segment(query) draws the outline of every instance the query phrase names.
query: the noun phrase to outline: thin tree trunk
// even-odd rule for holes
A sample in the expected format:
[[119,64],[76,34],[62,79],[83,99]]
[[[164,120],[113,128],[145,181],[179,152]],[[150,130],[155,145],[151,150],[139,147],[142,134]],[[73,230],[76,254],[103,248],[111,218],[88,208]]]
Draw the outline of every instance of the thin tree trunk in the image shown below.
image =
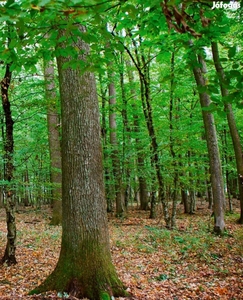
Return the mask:
[[127,157],[126,155],[128,152],[128,147],[131,143],[130,135],[130,131],[131,131],[129,126],[127,110],[127,99],[125,90],[124,73],[125,66],[124,63],[123,53],[121,51],[120,56],[121,60],[119,64],[120,85],[121,89],[122,107],[122,113],[121,111],[123,123],[123,144],[122,142],[123,148],[122,159],[121,163],[122,167],[122,173],[125,179],[125,181],[123,178],[123,185],[124,201],[126,209],[127,211],[130,195],[130,176],[131,170],[130,168],[131,162],[128,155]]
[[174,81],[175,73],[174,75],[175,61],[175,54],[173,50],[171,58],[171,70],[170,91],[170,95],[169,116],[169,120],[170,138],[169,136],[170,144],[170,152],[172,159],[172,164],[174,172],[173,177],[174,175],[173,183],[174,181],[174,185],[173,189],[174,189],[172,201],[171,220],[171,228],[175,228],[176,226],[176,216],[177,196],[177,189],[179,176],[176,158],[176,154],[174,150],[174,140],[173,136],[174,132],[173,120],[174,104]]
[[181,189],[181,195],[182,201],[184,208],[184,213],[189,214],[189,206],[187,192],[184,188],[183,186]]
[[13,132],[13,128],[14,122],[12,118],[11,106],[8,93],[12,75],[10,68],[11,64],[7,64],[5,73],[4,77],[1,82],[1,88],[2,104],[4,113],[5,121],[5,138],[4,142],[5,160],[5,171],[4,178],[8,183],[5,188],[6,201],[5,208],[6,212],[7,230],[7,244],[5,250],[4,255],[1,261],[2,263],[6,263],[9,265],[17,263],[15,255],[16,245],[16,235],[15,212],[15,201],[12,190],[11,186],[11,182],[13,178],[14,167],[13,163],[14,145]]
[[238,200],[238,182],[237,178],[231,177],[230,180],[230,188],[232,195],[233,198],[237,198]]
[[[217,138],[216,129],[213,114],[207,109],[211,102],[209,95],[205,92],[200,92],[200,88],[206,87],[206,81],[203,74],[206,73],[205,63],[202,57],[198,55],[198,62],[194,53],[190,53],[193,55],[192,60],[194,77],[196,82],[199,89],[200,104],[201,104],[206,137],[209,159],[211,180],[213,197],[213,208],[215,220],[214,232],[220,234],[224,233],[225,224],[224,220],[225,200],[223,180],[220,157]],[[198,63],[200,63],[202,67],[197,67]]]
[[160,166],[158,154],[158,147],[157,140],[155,134],[153,120],[152,115],[151,98],[150,100],[149,84],[144,78],[140,76],[140,81],[141,97],[143,108],[144,115],[150,139],[150,145],[151,153],[150,157],[151,163],[152,168],[156,171],[156,176],[151,174],[152,188],[151,207],[150,218],[156,218],[155,209],[155,185],[156,177],[158,181],[159,187],[159,198],[162,204],[164,217],[166,223],[166,227],[169,227],[169,216],[168,211],[167,204],[165,200],[165,196],[162,175],[160,170]]
[[[181,204],[183,204],[184,209],[184,213],[187,214],[189,213],[189,206],[188,199],[187,190],[184,183],[180,182],[180,188],[181,200]],[[178,164],[180,168],[183,168],[182,160],[182,156],[179,152],[178,157],[179,162]],[[184,172],[180,170],[179,177],[182,178],[185,176],[186,176]]]
[[117,217],[121,217],[123,215],[124,211],[124,207],[122,199],[122,178],[121,173],[119,153],[118,147],[117,136],[116,111],[116,93],[114,79],[114,75],[113,71],[108,73],[109,81],[108,89],[109,91],[109,116],[110,138],[110,142],[112,149],[111,157],[112,161],[113,168],[114,182],[115,189],[116,209],[116,215]]
[[[0,119],[1,133],[2,140],[3,142],[5,141],[4,122],[3,114]],[[0,208],[3,208],[4,206],[4,189],[1,185],[0,190]],[[5,164],[3,160],[1,168],[2,170],[0,172],[0,176],[1,180],[4,179],[5,169]],[[3,151],[4,149],[4,144],[3,146]]]
[[225,168],[225,179],[227,191],[228,199],[229,208],[229,212],[233,212],[232,200],[230,184],[229,175],[228,158],[227,153],[228,155],[227,148],[228,150],[227,136],[227,132],[225,128],[224,128],[221,139],[222,139],[223,151],[223,157]]
[[151,219],[155,219],[156,217],[156,191],[155,193],[153,186],[152,189],[150,200],[151,207],[150,210],[150,214],[149,218]]
[[103,144],[103,159],[105,163],[104,168],[105,188],[106,199],[107,205],[107,212],[112,212],[113,206],[113,202],[112,195],[114,194],[112,190],[112,187],[110,183],[111,177],[111,175],[109,171],[110,167],[106,164],[109,160],[109,158],[107,152],[107,146],[108,144],[107,139],[106,108],[106,90],[103,86],[105,85],[101,74],[99,74],[100,91],[101,95],[101,116],[102,114],[101,123],[101,133]]
[[44,72],[46,93],[47,103],[47,112],[48,134],[49,146],[51,162],[51,173],[52,195],[52,201],[53,209],[52,214],[51,225],[57,225],[61,224],[62,218],[62,190],[61,185],[62,181],[61,164],[61,157],[60,134],[59,135],[60,122],[59,117],[57,111],[57,98],[55,81],[54,66],[52,61],[44,64]]
[[140,205],[140,209],[143,210],[147,210],[148,208],[148,195],[146,178],[143,175],[145,168],[144,154],[142,152],[141,143],[139,138],[138,135],[140,131],[139,118],[137,114],[137,99],[136,92],[134,86],[134,77],[133,73],[131,69],[131,66],[129,61],[126,62],[128,72],[128,76],[130,85],[130,89],[132,100],[133,121],[133,125],[134,131],[136,134],[136,142],[137,158],[138,180],[139,185]]
[[[166,224],[166,227],[170,227],[170,218],[168,210],[168,206],[165,197],[164,185],[161,171],[161,167],[158,152],[158,145],[154,127],[152,107],[151,102],[150,85],[149,64],[146,63],[144,55],[142,50],[141,56],[138,52],[137,42],[133,39],[132,39],[135,50],[136,60],[132,55],[129,49],[125,45],[124,47],[136,67],[139,74],[140,86],[140,91],[144,115],[146,124],[148,131],[150,142],[151,156],[150,154],[151,165],[154,170],[156,175],[151,179],[152,183],[152,190],[155,183],[155,179],[157,176],[158,186],[159,186],[158,191],[159,196],[158,197],[162,204],[163,210],[164,219]],[[141,43],[141,37],[140,39],[140,45]],[[131,33],[128,34],[131,36]]]
[[[194,183],[192,178],[193,176],[192,177],[192,172],[189,171],[189,201],[190,201],[189,204],[189,214],[193,214],[195,211],[195,192],[193,188]],[[188,165],[190,168],[191,164],[191,151],[188,151],[187,155],[188,157]]]
[[165,221],[166,227],[170,227],[170,218],[168,210],[168,206],[165,197],[164,184],[162,175],[161,171],[161,167],[158,152],[158,145],[155,131],[154,127],[152,107],[151,105],[150,84],[150,80],[148,67],[146,63],[143,54],[141,57],[143,62],[144,70],[144,74],[141,72],[139,72],[141,87],[141,96],[144,114],[149,135],[151,143],[151,165],[154,167],[159,187],[159,199],[162,203],[164,219]]
[[[211,183],[210,179],[207,179],[206,179],[206,183],[205,181],[206,187],[206,191],[208,203],[208,207],[209,209],[213,209],[213,199],[212,190]],[[207,169],[209,168],[205,168],[205,172],[206,178],[207,178],[209,174],[210,176],[210,170]]]
[[[225,110],[227,113],[227,119],[233,144],[234,152],[235,153],[236,165],[238,176],[239,194],[240,200],[241,212],[240,219],[237,221],[241,224],[243,224],[243,186],[242,182],[243,176],[243,153],[240,141],[240,137],[237,129],[231,104],[226,102],[225,105]],[[218,74],[220,81],[220,83],[221,93],[223,97],[228,96],[228,91],[226,87],[226,80],[224,70],[221,64],[219,56],[218,45],[215,41],[211,43],[212,47],[212,50],[215,67],[216,70]]]
[[25,207],[29,206],[30,205],[29,192],[28,193],[29,187],[29,177],[27,165],[23,175],[23,180],[24,184],[23,189],[23,203]]

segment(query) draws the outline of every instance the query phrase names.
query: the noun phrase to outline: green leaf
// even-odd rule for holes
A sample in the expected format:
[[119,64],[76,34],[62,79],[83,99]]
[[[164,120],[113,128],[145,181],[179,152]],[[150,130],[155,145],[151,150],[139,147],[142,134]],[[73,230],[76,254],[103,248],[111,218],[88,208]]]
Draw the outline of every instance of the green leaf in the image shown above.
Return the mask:
[[124,47],[121,43],[117,43],[115,46],[117,50],[122,51],[124,51]]
[[228,51],[228,57],[231,58],[235,56],[236,52],[236,46],[232,46],[234,47],[230,47]]
[[110,297],[108,293],[106,292],[101,292],[100,299],[103,300],[110,300]]
[[49,0],[42,0],[38,2],[38,6],[42,6],[41,7],[46,5],[52,1]]
[[238,69],[240,67],[238,63],[234,63],[232,66],[233,69]]
[[175,236],[174,239],[175,241],[182,244],[183,243],[185,243],[185,239],[184,238],[179,236]]
[[231,70],[229,73],[231,78],[232,77],[241,78],[242,77],[241,73],[237,70]]
[[203,93],[207,91],[207,87],[205,86],[198,86],[197,88],[199,93]]
[[163,281],[168,279],[168,275],[164,274],[161,274],[157,277],[155,278],[159,281]]
[[123,11],[127,12],[128,13],[129,13],[130,18],[131,16],[133,17],[137,17],[137,9],[134,5],[130,4],[126,4],[128,5],[124,6]]
[[217,110],[217,105],[214,103],[210,103],[210,105],[206,107],[202,107],[202,110],[205,111],[213,112],[213,111]]
[[227,62],[228,60],[228,59],[223,57],[219,59],[221,60],[219,61],[223,62]]
[[218,92],[219,92],[217,87],[213,85],[209,85],[207,86],[208,90],[208,91],[212,92],[210,93],[218,94]]
[[223,110],[219,110],[221,109],[217,110],[217,114],[222,118],[225,119],[227,115],[227,114],[228,113]]

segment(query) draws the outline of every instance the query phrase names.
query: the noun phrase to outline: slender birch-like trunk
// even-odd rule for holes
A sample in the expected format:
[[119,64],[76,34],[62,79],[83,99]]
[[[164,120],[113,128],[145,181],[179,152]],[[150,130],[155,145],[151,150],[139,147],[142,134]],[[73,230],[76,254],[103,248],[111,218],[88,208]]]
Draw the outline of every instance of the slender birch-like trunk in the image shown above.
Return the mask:
[[4,77],[1,82],[1,88],[2,104],[4,113],[5,123],[5,132],[4,149],[5,153],[4,162],[5,171],[4,178],[7,183],[5,187],[6,202],[5,205],[6,214],[7,230],[7,243],[4,254],[3,258],[1,260],[2,263],[6,263],[9,265],[17,263],[15,254],[16,246],[16,234],[15,211],[15,201],[11,185],[11,182],[13,178],[14,167],[13,162],[14,147],[13,130],[14,122],[12,116],[11,106],[9,98],[9,88],[11,80],[12,74],[11,69],[10,71],[11,64],[7,64]]
[[61,170],[61,159],[60,136],[59,132],[60,128],[60,122],[57,110],[57,98],[55,81],[54,68],[54,62],[50,61],[44,63],[44,69],[45,85],[47,104],[47,111],[48,133],[48,137],[50,154],[51,164],[51,172],[52,194],[52,201],[53,209],[52,214],[51,225],[57,225],[61,224],[62,216],[62,202],[61,204],[62,196],[61,183],[62,179]]
[[[239,221],[240,224],[243,224],[243,153],[239,134],[237,129],[235,120],[231,104],[226,102],[225,105],[225,110],[227,114],[227,119],[231,137],[232,139],[235,156],[237,172],[238,174],[238,179],[239,193],[240,199],[241,213]],[[224,70],[221,64],[219,54],[218,45],[215,41],[211,43],[215,68],[218,74],[220,81],[220,85],[222,97],[228,96],[228,90],[227,90],[225,81],[226,81]]]
[[[206,72],[206,67],[205,62],[201,56],[199,56],[197,61],[196,55],[192,52],[193,57],[192,58],[193,71],[196,83],[199,89],[200,104],[201,104],[203,118],[206,138],[209,158],[211,182],[212,187],[213,201],[213,209],[215,220],[214,229],[215,233],[222,234],[224,231],[225,226],[224,217],[225,203],[224,186],[221,166],[221,162],[218,144],[216,129],[214,118],[213,114],[207,109],[211,102],[210,96],[205,92],[200,92],[201,88],[206,87],[206,80],[204,76]],[[202,65],[199,68],[198,64]]]

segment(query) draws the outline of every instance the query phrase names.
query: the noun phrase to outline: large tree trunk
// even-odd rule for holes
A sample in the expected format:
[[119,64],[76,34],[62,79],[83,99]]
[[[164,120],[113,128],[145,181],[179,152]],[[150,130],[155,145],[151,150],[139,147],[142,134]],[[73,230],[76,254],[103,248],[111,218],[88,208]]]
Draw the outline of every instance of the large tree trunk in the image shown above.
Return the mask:
[[61,159],[60,138],[59,134],[60,122],[59,117],[57,111],[57,99],[55,82],[54,69],[53,62],[49,62],[44,64],[44,70],[45,84],[47,103],[47,113],[48,131],[49,149],[50,151],[51,169],[52,199],[53,210],[52,215],[51,225],[57,225],[61,224],[62,216],[62,206],[61,202],[62,196],[61,183],[62,179],[61,170]]
[[[239,221],[240,224],[243,224],[243,186],[242,182],[243,174],[243,153],[241,145],[240,138],[236,125],[232,108],[232,105],[229,103],[225,103],[225,110],[227,114],[227,118],[228,124],[230,130],[230,134],[232,139],[235,156],[238,176],[239,194],[240,197],[241,213]],[[212,50],[215,67],[218,74],[219,75],[221,92],[222,96],[224,97],[228,95],[228,91],[226,88],[226,80],[224,70],[221,64],[219,56],[218,46],[216,42],[212,42]]]
[[16,243],[16,235],[15,212],[15,201],[11,187],[11,182],[13,178],[14,165],[13,164],[14,143],[13,136],[13,128],[14,122],[12,118],[11,106],[10,104],[8,92],[11,80],[12,74],[10,70],[10,64],[7,64],[4,78],[1,82],[1,88],[2,104],[4,113],[5,121],[5,138],[4,142],[5,160],[4,164],[5,170],[4,178],[8,183],[5,188],[6,201],[5,208],[6,212],[7,230],[7,243],[4,255],[1,261],[2,263],[6,263],[9,265],[17,263],[15,255]]
[[[201,104],[207,144],[209,159],[211,180],[213,197],[213,209],[215,220],[215,224],[214,229],[215,233],[222,234],[224,230],[225,226],[224,218],[225,200],[223,180],[220,157],[217,138],[216,129],[213,114],[208,110],[206,110],[209,106],[211,102],[209,95],[205,92],[200,92],[200,88],[206,87],[206,81],[203,74],[206,72],[205,63],[202,57],[198,55],[198,62],[196,56],[192,52],[193,58],[193,71],[196,82],[199,89],[200,104]],[[200,63],[202,67],[197,67],[198,63]]]
[[[124,296],[125,292],[112,263],[109,245],[109,238],[103,176],[98,102],[94,75],[87,71],[83,74],[80,68],[73,69],[69,67],[64,69],[63,65],[71,61],[71,57],[57,56],[60,87],[62,118],[62,169],[63,175],[62,180],[63,202],[63,231],[60,256],[56,267],[52,274],[32,293],[37,293],[48,290],[64,291],[78,298],[87,298],[92,300],[107,299],[113,296]],[[79,53],[85,53],[79,59],[84,60],[89,51],[89,46],[78,38],[72,46],[79,49]],[[67,32],[61,29],[59,37],[67,36]],[[85,28],[79,24],[80,31],[85,33]],[[58,49],[64,48],[66,44],[60,44]]]

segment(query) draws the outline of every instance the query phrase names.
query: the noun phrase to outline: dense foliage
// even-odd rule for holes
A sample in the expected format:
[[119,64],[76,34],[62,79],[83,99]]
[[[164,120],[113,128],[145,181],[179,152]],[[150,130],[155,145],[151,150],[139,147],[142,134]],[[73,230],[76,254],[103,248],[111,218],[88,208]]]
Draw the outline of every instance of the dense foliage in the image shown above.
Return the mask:
[[[208,68],[206,92],[210,95],[212,102],[208,108],[215,116],[221,155],[224,178],[228,181],[225,185],[225,192],[229,188],[235,197],[238,193],[236,181],[237,174],[232,143],[226,120],[225,101],[232,104],[239,133],[242,137],[241,123],[242,111],[242,51],[241,8],[235,10],[213,9],[210,1],[182,1],[153,1],[46,1],[2,1],[0,6],[1,22],[1,64],[3,68],[10,62],[13,75],[11,86],[11,102],[14,121],[14,138],[15,144],[14,163],[15,167],[14,186],[19,203],[38,205],[51,199],[50,167],[46,121],[47,106],[44,90],[43,63],[60,55],[72,56],[71,65],[73,69],[81,65],[84,71],[88,69],[96,73],[99,93],[104,155],[104,172],[106,180],[107,195],[112,210],[115,190],[117,187],[112,160],[114,156],[114,148],[109,137],[110,131],[109,116],[112,110],[116,118],[116,128],[117,142],[115,153],[118,157],[121,177],[120,188],[124,193],[125,205],[138,200],[139,178],[146,178],[146,192],[157,197],[160,184],[156,175],[160,168],[166,201],[172,200],[174,193],[179,201],[181,190],[185,190],[188,195],[208,196],[206,188],[209,179],[207,150],[197,88],[193,78],[190,42],[193,42],[193,49],[204,57]],[[58,37],[58,29],[66,27],[70,31],[74,40],[80,35],[91,47],[91,56],[86,64],[78,60],[79,49],[70,47],[71,38]],[[220,57],[226,76],[225,84],[229,92],[227,97],[221,97],[219,78],[213,65],[211,47],[211,41],[219,43]],[[116,103],[110,108],[109,101],[108,86],[112,81],[115,85]],[[79,33],[73,25],[77,23],[85,24],[88,29],[87,33]],[[61,50],[56,46],[61,42],[65,42],[66,48]],[[4,160],[2,160],[2,186],[3,184]]]

